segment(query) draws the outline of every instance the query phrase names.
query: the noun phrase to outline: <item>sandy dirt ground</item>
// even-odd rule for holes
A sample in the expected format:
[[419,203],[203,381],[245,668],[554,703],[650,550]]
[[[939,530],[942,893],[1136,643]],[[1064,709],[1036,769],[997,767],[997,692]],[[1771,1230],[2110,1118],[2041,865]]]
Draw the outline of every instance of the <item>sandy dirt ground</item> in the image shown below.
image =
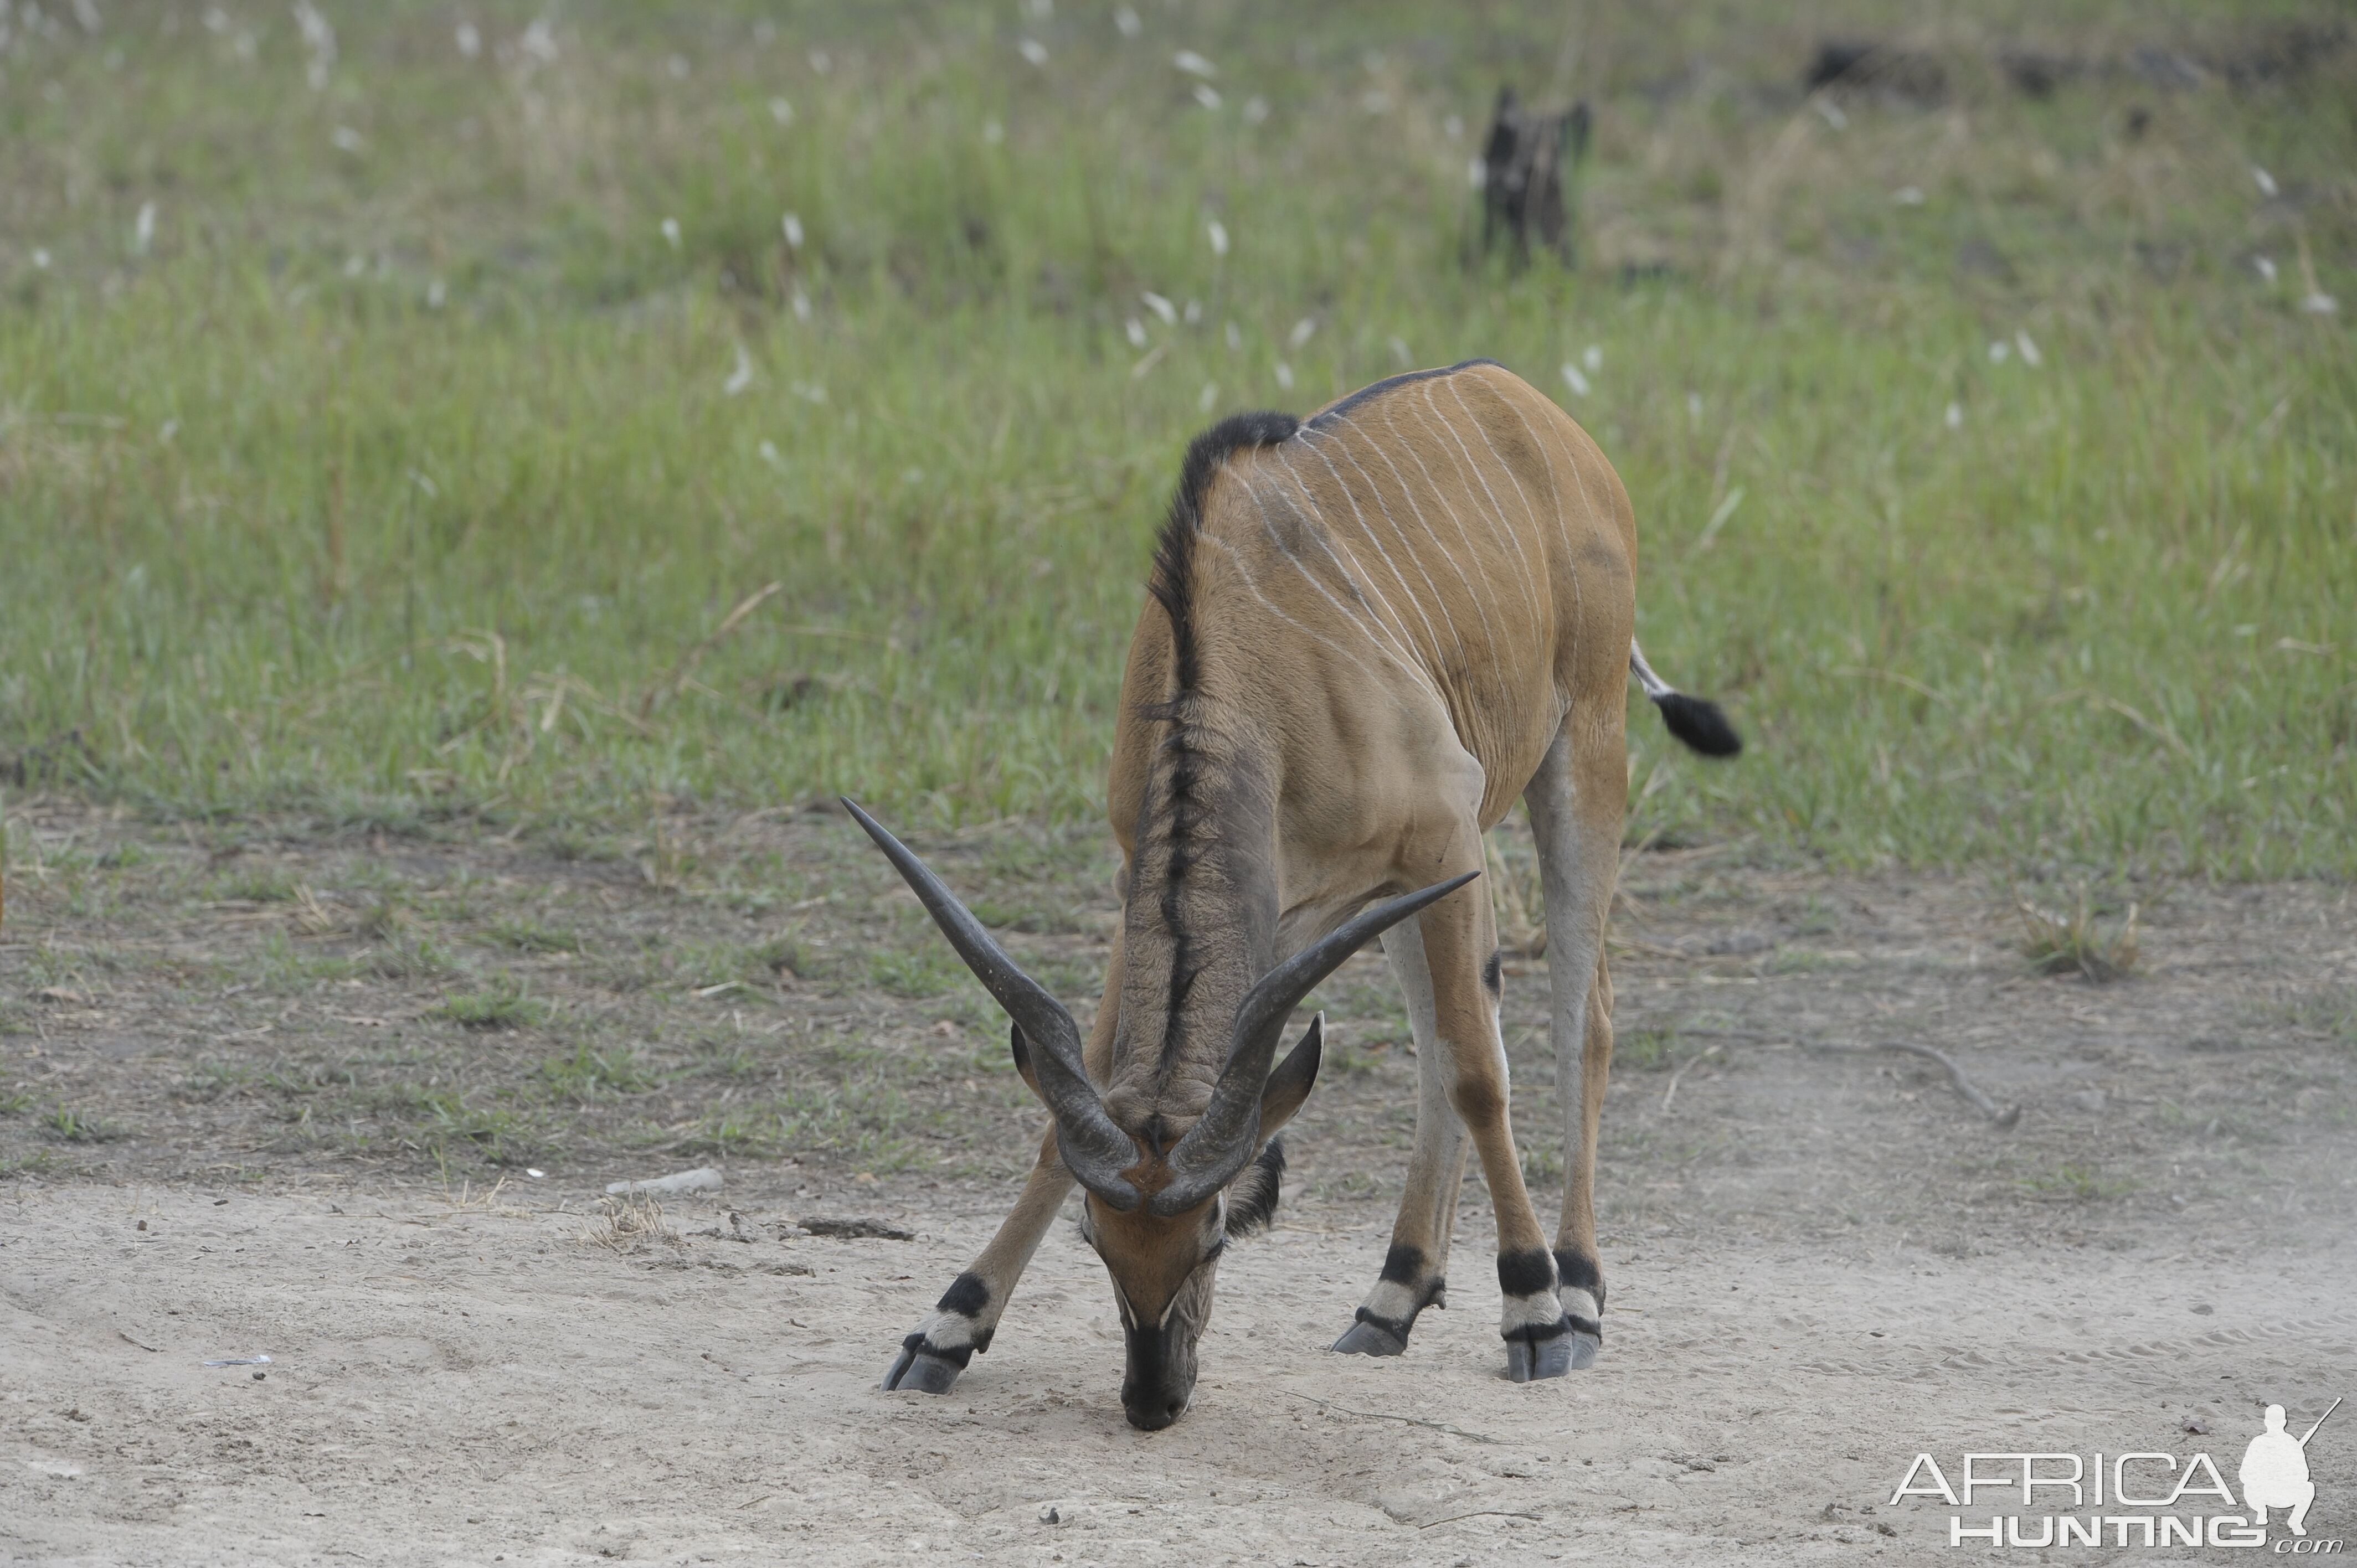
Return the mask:
[[[986,1233],[984,1211],[931,1217],[912,1241],[774,1240],[774,1219],[747,1213],[752,1242],[692,1236],[627,1256],[583,1243],[576,1217],[387,1197],[239,1197],[72,1187],[23,1194],[5,1210],[5,1472],[0,1472],[0,1548],[23,1563],[568,1563],[596,1562],[1465,1563],[1950,1558],[1943,1505],[1888,1499],[1915,1451],[2220,1451],[2228,1474],[2259,1402],[2299,1402],[2357,1384],[2357,1272],[2348,1253],[2252,1249],[2229,1266],[2151,1251],[2024,1246],[1958,1262],[1905,1248],[1869,1255],[1658,1239],[1619,1249],[1607,1355],[1593,1372],[1550,1385],[1508,1385],[1483,1292],[1426,1319],[1409,1357],[1387,1363],[1323,1353],[1359,1297],[1384,1232],[1366,1207],[1313,1204],[1229,1262],[1194,1408],[1175,1429],[1146,1436],[1125,1427],[1115,1398],[1122,1349],[1100,1270],[1068,1230],[1048,1243],[996,1347],[942,1400],[873,1391],[897,1329]],[[2341,1486],[2310,1520],[2318,1538],[2341,1533],[2357,1498],[2357,1439],[2328,1426],[2313,1463]],[[669,1216],[685,1231],[731,1229],[721,1208],[693,1204]],[[270,1353],[266,1378],[205,1360]]]
[[[874,1391],[896,1344],[995,1226],[1037,1126],[983,1019],[920,972],[928,934],[834,822],[722,824],[678,875],[530,845],[291,835],[223,848],[59,811],[33,823],[47,877],[15,877],[0,961],[0,1563],[104,1564],[695,1561],[1480,1564],[1550,1561],[1955,1561],[1943,1503],[1890,1498],[1916,1453],[2210,1453],[2229,1479],[2268,1402],[2303,1425],[2357,1386],[2357,918],[2348,888],[2149,888],[2136,978],[2108,986],[2031,973],[2003,894],[1970,880],[1727,866],[1706,853],[1632,855],[1615,932],[1620,1030],[1599,1184],[1608,1343],[1594,1370],[1534,1388],[1502,1381],[1486,1194],[1468,1181],[1450,1294],[1395,1362],[1328,1356],[1377,1268],[1399,1187],[1414,1067],[1380,961],[1362,957],[1324,989],[1335,1044],[1301,1121],[1278,1228],[1229,1255],[1193,1408],[1167,1433],[1135,1434],[1120,1414],[1121,1340],[1103,1272],[1067,1222],[1050,1233],[992,1349],[944,1400]],[[1003,904],[1010,940],[1083,1008],[1108,914],[1099,864],[1048,844],[936,843],[952,878]],[[1541,958],[1510,961],[1506,1017],[1527,1172],[1545,1213],[1557,1183]],[[590,1240],[604,1182],[711,1163],[727,1181],[622,1251]],[[2345,1407],[2310,1444],[2314,1540],[2357,1535],[2357,1421]],[[2018,1120],[1994,1126],[1929,1062],[1886,1044],[1931,1044]],[[486,1029],[451,1005],[498,981],[533,1002]],[[885,1221],[909,1238],[830,1239],[800,1220]],[[2012,1562],[2137,1552],[2002,1550]]]

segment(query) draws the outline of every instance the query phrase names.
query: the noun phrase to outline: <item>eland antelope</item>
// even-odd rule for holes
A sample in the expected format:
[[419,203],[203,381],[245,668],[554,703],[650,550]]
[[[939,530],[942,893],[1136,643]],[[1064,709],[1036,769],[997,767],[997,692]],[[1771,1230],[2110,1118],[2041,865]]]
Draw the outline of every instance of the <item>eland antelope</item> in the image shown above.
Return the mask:
[[[1379,935],[1413,1019],[1420,1086],[1405,1192],[1378,1278],[1335,1351],[1399,1356],[1422,1309],[1444,1304],[1444,1272],[1469,1141],[1495,1204],[1507,1376],[1518,1381],[1561,1376],[1595,1359],[1604,1296],[1592,1208],[1595,1147],[1612,1042],[1604,941],[1626,804],[1623,686],[1632,673],[1678,737],[1706,755],[1733,755],[1740,743],[1717,709],[1662,682],[1634,644],[1634,514],[1620,479],[1586,433],[1545,397],[1491,360],[1476,360],[1379,381],[1309,416],[1240,413],[1200,435],[1189,448],[1129,651],[1107,787],[1124,908],[1092,1032],[1015,964],[941,881],[870,816],[845,801],[1012,1020],[1015,1064],[1053,1117],[1020,1198],[994,1238],[904,1343],[882,1386],[942,1394],[992,1339],[1018,1278],[1075,1181],[1086,1189],[1080,1228],[1110,1271],[1126,1342],[1123,1404],[1133,1426],[1166,1428],[1187,1408],[1223,1249],[1272,1219],[1286,1157],[1274,1135],[1306,1101],[1319,1066],[1322,1017],[1271,1071],[1282,1030],[1310,990],[1367,940]],[[1526,1190],[1511,1129],[1500,961],[1490,899],[1476,886],[1484,839],[1519,792],[1526,801],[1542,867],[1566,1183],[1552,1250]]]

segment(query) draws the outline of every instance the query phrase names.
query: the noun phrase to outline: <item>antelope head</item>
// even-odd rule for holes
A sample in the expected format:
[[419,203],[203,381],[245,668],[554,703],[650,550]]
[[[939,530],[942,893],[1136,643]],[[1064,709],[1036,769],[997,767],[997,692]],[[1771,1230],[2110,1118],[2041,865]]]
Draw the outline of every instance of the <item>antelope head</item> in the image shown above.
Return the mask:
[[1473,879],[1473,872],[1370,908],[1273,968],[1250,987],[1235,1008],[1225,1059],[1201,1114],[1185,1130],[1166,1132],[1158,1116],[1136,1132],[1117,1122],[1083,1064],[1082,1034],[1069,1012],[1049,990],[1023,972],[965,907],[912,852],[847,798],[842,803],[899,871],[952,946],[1012,1020],[1012,1048],[1017,1070],[1053,1117],[1058,1155],[1086,1192],[1081,1230],[1109,1269],[1125,1332],[1127,1360],[1122,1397],[1130,1424],[1152,1432],[1170,1425],[1187,1407],[1197,1375],[1197,1342],[1209,1319],[1218,1262],[1229,1240],[1264,1223],[1274,1207],[1283,1152],[1268,1141],[1306,1101],[1320,1064],[1322,1019],[1313,1020],[1298,1043],[1271,1069],[1289,1016],[1313,988],[1371,939]]

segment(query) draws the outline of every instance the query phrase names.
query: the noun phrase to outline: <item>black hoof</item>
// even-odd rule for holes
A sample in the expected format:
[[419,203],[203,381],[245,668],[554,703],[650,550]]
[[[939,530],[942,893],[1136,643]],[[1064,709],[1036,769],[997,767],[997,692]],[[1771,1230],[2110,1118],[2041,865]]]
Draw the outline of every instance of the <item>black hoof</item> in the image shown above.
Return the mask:
[[917,1343],[905,1344],[880,1386],[882,1391],[914,1391],[938,1395],[949,1392],[963,1369],[963,1359],[952,1360],[926,1347],[919,1337],[911,1337]]
[[1542,1331],[1525,1330],[1507,1338],[1507,1378],[1518,1383],[1564,1377],[1571,1371],[1593,1366],[1601,1345],[1598,1337],[1569,1327],[1567,1323]]
[[1363,1318],[1330,1347],[1331,1352],[1385,1357],[1403,1356],[1406,1348],[1405,1337],[1382,1324]]

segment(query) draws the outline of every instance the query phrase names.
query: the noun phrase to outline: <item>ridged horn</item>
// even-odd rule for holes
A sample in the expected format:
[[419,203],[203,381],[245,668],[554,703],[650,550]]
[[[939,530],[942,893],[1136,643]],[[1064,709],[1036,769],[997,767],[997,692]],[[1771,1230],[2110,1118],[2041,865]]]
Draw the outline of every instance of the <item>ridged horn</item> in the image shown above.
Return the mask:
[[1250,992],[1238,1010],[1230,1054],[1204,1114],[1170,1152],[1167,1161],[1172,1180],[1151,1198],[1151,1212],[1167,1217],[1190,1209],[1227,1184],[1247,1164],[1258,1141],[1260,1106],[1274,1054],[1289,1016],[1309,992],[1370,940],[1475,879],[1476,870],[1368,909],[1269,972]]
[[1082,1186],[1115,1209],[1125,1211],[1136,1207],[1140,1193],[1121,1173],[1136,1164],[1141,1154],[1135,1141],[1111,1120],[1082,1064],[1080,1031],[1068,1011],[1049,992],[1019,969],[978,920],[918,856],[846,796],[839,801],[892,862],[963,961],[1010,1016],[1031,1049],[1028,1061],[1041,1097],[1056,1122],[1059,1155]]

